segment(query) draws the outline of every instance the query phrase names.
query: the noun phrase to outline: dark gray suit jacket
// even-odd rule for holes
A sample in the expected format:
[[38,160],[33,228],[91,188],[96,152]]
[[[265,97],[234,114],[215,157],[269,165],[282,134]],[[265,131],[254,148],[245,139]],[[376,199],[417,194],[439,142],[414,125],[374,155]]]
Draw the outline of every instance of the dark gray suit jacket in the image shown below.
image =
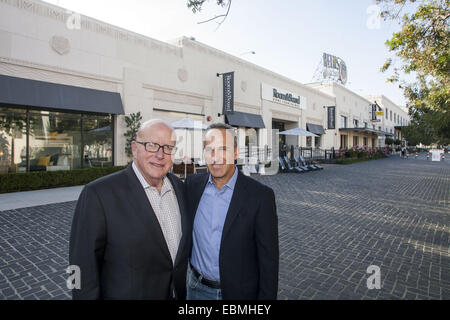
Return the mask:
[[[272,189],[239,172],[233,194],[224,224],[221,241],[219,259],[220,277],[222,296],[224,300],[254,300],[258,299],[265,300],[273,300],[277,298],[279,263],[278,221],[276,210],[275,196]],[[209,173],[188,176],[186,182],[187,205],[190,218],[192,224],[208,179]]]
[[98,179],[86,185],[82,191],[75,210],[70,237],[69,264],[81,267],[81,289],[72,289],[73,299],[170,299],[175,289],[177,299],[185,299],[186,271],[192,231],[186,214],[183,183],[171,173],[167,175],[173,186],[177,197],[180,210],[182,226],[182,236],[175,263],[173,263],[159,223],[142,186],[130,164],[127,168],[116,173]]

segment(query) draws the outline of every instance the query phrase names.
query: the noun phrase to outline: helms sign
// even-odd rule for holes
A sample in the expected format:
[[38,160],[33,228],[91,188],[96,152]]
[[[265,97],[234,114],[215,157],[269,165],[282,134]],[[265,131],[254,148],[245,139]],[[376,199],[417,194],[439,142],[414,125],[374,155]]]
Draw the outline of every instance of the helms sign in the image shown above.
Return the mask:
[[[332,71],[331,75],[336,75],[338,80],[344,85],[347,83],[347,68],[345,63],[341,58],[325,53],[323,53],[323,65],[326,71],[327,70]],[[326,75],[330,74],[330,73],[325,71],[324,74],[324,78],[326,78],[325,73]]]

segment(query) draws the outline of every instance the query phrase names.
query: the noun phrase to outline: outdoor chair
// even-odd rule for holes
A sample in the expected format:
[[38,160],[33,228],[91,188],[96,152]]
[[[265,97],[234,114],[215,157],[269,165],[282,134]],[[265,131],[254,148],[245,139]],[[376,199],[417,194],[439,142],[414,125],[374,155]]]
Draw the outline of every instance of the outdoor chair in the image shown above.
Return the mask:
[[[315,169],[316,170],[321,170],[324,168],[321,166],[316,164],[311,160],[309,165],[310,167]],[[301,163],[305,164],[303,165],[308,165],[304,157],[300,155],[299,158],[300,161],[301,159]]]
[[299,172],[299,171],[294,169],[291,165],[291,167],[286,167],[286,166],[281,156],[279,156],[278,159],[280,167],[282,172],[288,173],[293,172]]
[[320,169],[312,165],[309,165],[302,156],[294,156],[295,161],[299,164],[299,166],[305,167],[309,169],[311,171],[319,170]]
[[287,167],[289,170],[293,170],[294,172],[298,172],[300,173],[308,171],[309,170],[306,170],[297,166],[292,166],[292,165],[288,157],[286,156],[284,156],[284,160],[287,166]]
[[306,171],[311,171],[316,170],[316,168],[309,166],[305,163],[299,160],[298,156],[295,156],[294,154],[294,159],[297,164],[297,166],[301,168]]

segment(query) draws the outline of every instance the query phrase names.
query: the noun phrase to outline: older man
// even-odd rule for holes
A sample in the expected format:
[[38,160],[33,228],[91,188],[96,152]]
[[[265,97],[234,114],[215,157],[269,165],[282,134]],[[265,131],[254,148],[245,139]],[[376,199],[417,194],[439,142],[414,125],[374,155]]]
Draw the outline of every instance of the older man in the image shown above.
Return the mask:
[[210,126],[206,132],[204,151],[206,163],[210,173],[188,176],[186,182],[186,191],[189,214],[193,223],[193,245],[190,260],[191,266],[188,280],[187,299],[198,300],[236,300],[277,299],[279,258],[278,231],[275,197],[272,189],[240,173],[234,163],[238,156],[237,139],[232,127],[221,122]]
[[70,239],[69,263],[80,267],[81,275],[81,288],[72,290],[73,299],[185,299],[187,261],[190,244],[191,229],[186,216],[183,183],[169,172],[173,164],[172,156],[176,150],[174,128],[160,120],[151,120],[144,123],[138,132],[136,141],[132,141],[133,162],[126,169],[99,179],[86,185],[79,198],[74,215]]

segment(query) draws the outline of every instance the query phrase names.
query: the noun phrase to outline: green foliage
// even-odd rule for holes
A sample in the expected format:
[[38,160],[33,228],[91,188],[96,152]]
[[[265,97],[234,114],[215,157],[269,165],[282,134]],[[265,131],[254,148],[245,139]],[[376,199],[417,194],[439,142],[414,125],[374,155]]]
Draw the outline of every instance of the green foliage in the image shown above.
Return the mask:
[[436,111],[431,110],[428,108],[420,108],[422,109],[411,108],[409,113],[411,120],[408,126],[403,128],[403,134],[409,145],[413,146],[417,145],[421,143],[425,145],[430,145],[435,142],[439,142],[445,144],[446,139],[438,136],[436,132],[436,126],[433,126],[433,124],[439,116]]
[[387,148],[380,148],[363,146],[361,147],[357,146],[353,146],[353,147],[349,149],[345,148],[341,148],[337,151],[335,163],[340,164],[347,164],[363,160],[367,160],[384,158],[392,152]]
[[124,133],[124,135],[127,139],[126,140],[125,151],[128,157],[132,157],[132,152],[131,143],[136,140],[137,133],[141,125],[141,123],[142,117],[140,112],[136,112],[138,113],[133,113],[128,116],[125,116],[126,127],[129,129]]
[[86,184],[94,180],[125,168],[124,166],[119,166],[115,167],[102,167],[78,169],[63,171],[45,171],[21,173],[16,173],[0,174],[0,193],[45,189],[50,188],[74,186]]
[[[193,11],[193,13],[195,13],[200,12],[206,0],[188,0],[187,3],[187,7]],[[215,0],[216,4],[222,7],[225,7],[229,2],[230,1],[224,0]]]
[[[377,0],[377,3],[384,5],[385,9],[381,15],[387,20],[401,20],[401,30],[393,34],[391,39],[386,42],[387,47],[401,60],[401,68],[395,68],[392,60],[388,59],[381,69],[383,72],[391,68],[395,69],[394,74],[388,81],[399,82],[408,101],[408,106],[414,113],[418,110],[423,111],[415,115],[423,118],[415,124],[408,134],[413,137],[418,135],[414,130],[421,132],[432,131],[426,138],[432,138],[433,142],[441,143],[450,139],[450,35],[449,21],[450,13],[449,0],[424,0],[418,5],[415,0]],[[415,81],[411,83],[400,80],[399,70],[415,77]],[[409,4],[413,7],[399,19],[400,14]]]
[[388,137],[386,137],[385,140],[385,144],[387,145],[391,145],[395,142],[394,141],[392,138]]

